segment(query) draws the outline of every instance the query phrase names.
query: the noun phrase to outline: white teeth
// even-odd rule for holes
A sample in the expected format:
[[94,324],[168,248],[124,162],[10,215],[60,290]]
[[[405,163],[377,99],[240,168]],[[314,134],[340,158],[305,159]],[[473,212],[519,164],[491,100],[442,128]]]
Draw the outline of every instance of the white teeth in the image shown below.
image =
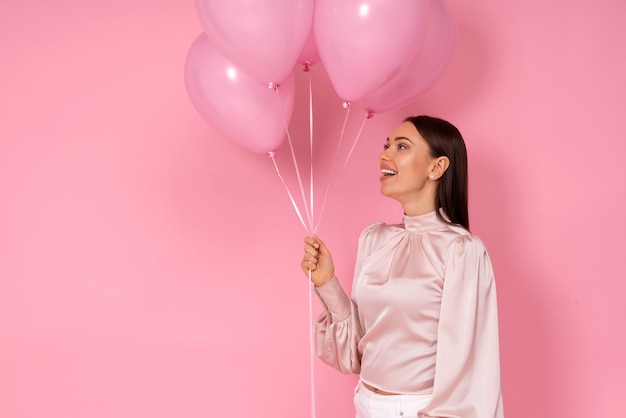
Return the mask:
[[381,169],[381,173],[384,175],[389,176],[396,175],[397,173],[398,172],[393,170],[387,169]]

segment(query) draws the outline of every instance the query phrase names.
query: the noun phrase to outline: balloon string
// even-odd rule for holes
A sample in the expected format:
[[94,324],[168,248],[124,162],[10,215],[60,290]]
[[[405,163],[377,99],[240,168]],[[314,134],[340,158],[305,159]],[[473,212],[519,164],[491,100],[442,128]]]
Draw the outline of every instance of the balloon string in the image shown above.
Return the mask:
[[311,279],[311,269],[308,272],[309,281],[308,279],[309,287],[308,297],[309,309],[309,345],[310,357],[309,355],[310,363],[310,385],[311,391],[310,395],[311,403],[311,418],[316,418],[316,406],[315,383],[314,365],[315,341],[315,332],[313,312],[313,289],[314,285]]
[[335,152],[331,168],[331,173],[327,183],[319,214],[317,223],[313,229],[313,234],[315,234],[318,228],[321,221],[322,215],[324,211],[331,186],[332,182],[335,177],[335,173],[337,165],[338,155],[344,138],[347,122],[349,118],[350,110],[350,106],[347,102],[345,105],[346,111],[342,128],[337,146]]
[[299,219],[305,230],[309,233],[309,231],[296,202],[281,174],[278,166],[275,159],[275,153],[270,151],[269,155],[273,163],[278,176],[282,183],[289,197]]
[[[307,233],[312,234],[313,220],[313,200],[314,196],[313,179],[313,118],[311,78],[309,72],[309,93],[310,97],[309,101],[310,113],[309,117],[310,129],[310,197],[311,212],[309,212],[306,202],[303,184],[301,179],[300,172],[286,121],[283,121],[288,139],[292,157],[308,219],[309,223],[308,228],[292,194],[281,174],[273,152],[269,153],[278,176],[282,183],[287,193],[301,223]],[[315,329],[313,325],[313,284],[311,280],[311,272],[310,269],[308,273],[309,279],[308,301],[309,309],[309,354],[310,376],[310,409],[311,418],[316,418],[316,407],[315,384],[314,366],[315,344]],[[278,86],[274,87],[278,92]]]
[[[313,284],[311,276],[311,269],[308,272],[308,279],[309,286],[308,290],[309,330],[309,357],[310,379],[310,414],[311,418],[316,418],[316,404],[314,359],[315,357],[315,334],[313,310]],[[311,218],[313,223],[314,217],[314,181],[313,142],[314,138],[313,133],[313,105],[312,82],[312,76],[310,71],[307,71],[309,78],[309,136],[310,168],[310,202]],[[315,235],[314,231],[310,232]]]
[[[287,138],[294,167],[300,190],[301,196],[303,203],[308,222],[308,228],[306,225],[304,229],[308,231],[306,232],[311,232],[313,227],[313,221],[305,195],[304,188],[300,172],[300,170],[295,153],[294,149],[293,144],[289,130],[287,121],[283,118],[283,123],[286,133]],[[276,86],[275,90],[278,94],[278,86]],[[275,166],[276,164],[274,160]],[[284,179],[283,182],[284,185]]]
[[350,159],[355,148],[364,128],[366,121],[371,118],[373,114],[372,113],[368,113],[366,117],[363,121],[357,134],[355,138],[352,146],[344,163],[344,168],[346,167]]
[[312,78],[311,73],[312,72],[308,71],[309,81],[309,132],[310,154],[310,199],[311,223],[311,227],[313,226],[314,214],[314,184],[313,161],[313,106],[312,83]]
[[[307,217],[309,228],[308,226],[307,231],[311,231],[313,223],[312,218],[307,202],[305,195],[303,183],[301,178],[300,169],[298,164],[290,134],[288,130],[287,130],[287,134],[288,142],[293,163],[301,194],[302,199],[304,203],[304,206]],[[286,129],[288,127],[285,125]]]
[[[316,407],[315,386],[314,363],[315,337],[315,330],[313,326],[314,317],[313,316],[313,284],[311,278],[311,269],[308,273],[309,281],[308,301],[309,319],[309,345],[310,379],[310,385],[311,391],[310,395],[311,409],[311,418],[316,418]],[[273,163],[278,176],[284,186],[287,193],[299,219],[306,232],[311,233],[308,229],[296,202],[281,174],[275,159],[275,153],[270,151],[269,155]]]

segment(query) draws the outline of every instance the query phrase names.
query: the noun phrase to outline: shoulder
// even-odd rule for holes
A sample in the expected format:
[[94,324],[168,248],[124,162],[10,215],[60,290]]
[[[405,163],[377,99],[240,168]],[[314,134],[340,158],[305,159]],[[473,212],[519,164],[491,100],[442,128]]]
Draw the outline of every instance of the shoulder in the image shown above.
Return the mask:
[[475,283],[476,285],[489,287],[494,280],[493,268],[491,262],[486,246],[480,238],[472,233],[467,232],[464,234],[459,234],[451,243],[448,248],[446,256],[446,279],[452,279],[456,282]]
[[384,227],[389,226],[386,223],[378,221],[371,224],[364,228],[360,236],[364,236],[373,234],[377,231]]
[[483,241],[476,235],[475,235],[461,227],[452,226],[451,228],[455,230],[456,236],[452,239],[448,248],[448,254],[451,256],[478,257],[487,256],[487,250]]
[[364,228],[361,233],[361,238],[366,237],[370,237],[378,235],[393,234],[405,231],[405,227],[402,223],[392,224],[384,223],[386,222],[377,221]]
[[477,236],[462,227],[453,225],[449,227],[454,233],[452,238],[447,246],[445,258],[450,262],[451,260],[464,261],[484,259],[489,261],[489,254],[484,242]]
[[402,225],[389,224],[382,222],[374,222],[363,229],[359,238],[359,247],[363,249],[369,249],[377,246],[381,243],[386,241],[391,235],[401,230]]
[[360,235],[359,240],[359,246],[365,245],[370,246],[372,241],[376,238],[376,236],[380,234],[381,230],[388,226],[386,223],[380,222],[374,222],[368,226],[363,229]]

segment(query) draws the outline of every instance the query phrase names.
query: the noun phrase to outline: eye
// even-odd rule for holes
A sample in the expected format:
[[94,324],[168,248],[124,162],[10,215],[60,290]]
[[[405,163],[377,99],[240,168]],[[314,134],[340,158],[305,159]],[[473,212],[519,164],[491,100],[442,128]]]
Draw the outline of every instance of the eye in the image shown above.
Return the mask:
[[387,143],[386,142],[383,146],[383,149],[386,150],[391,146]]
[[403,150],[408,149],[407,145],[406,145],[402,143],[398,143],[397,145],[397,149],[399,150]]

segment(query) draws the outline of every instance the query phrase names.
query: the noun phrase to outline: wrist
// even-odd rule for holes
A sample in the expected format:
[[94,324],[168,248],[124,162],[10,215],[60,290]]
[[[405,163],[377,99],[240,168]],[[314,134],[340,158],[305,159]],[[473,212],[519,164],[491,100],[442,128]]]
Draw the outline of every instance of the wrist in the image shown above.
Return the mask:
[[329,282],[335,277],[334,274],[329,275],[331,276],[326,276],[322,278],[317,278],[312,280],[314,284],[316,287],[320,287],[324,285]]

